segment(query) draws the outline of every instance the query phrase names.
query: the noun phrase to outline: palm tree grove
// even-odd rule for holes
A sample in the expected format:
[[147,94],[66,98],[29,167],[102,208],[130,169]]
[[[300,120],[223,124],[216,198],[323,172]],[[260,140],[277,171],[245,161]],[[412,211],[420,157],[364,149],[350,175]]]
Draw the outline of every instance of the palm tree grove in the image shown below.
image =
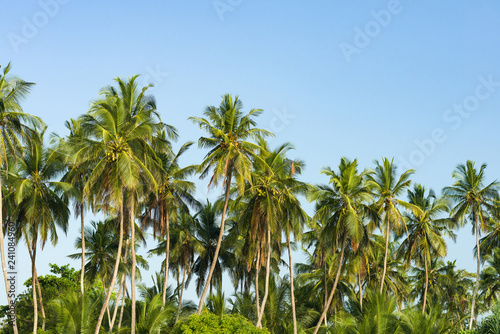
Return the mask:
[[[237,94],[224,94],[219,103],[191,111],[184,121],[201,134],[197,142],[184,142],[175,124],[167,124],[168,117],[139,76],[117,77],[89,98],[88,110],[75,119],[67,119],[65,133],[49,132],[41,116],[23,112],[23,103],[35,88],[34,83],[16,77],[10,63],[0,68],[0,246],[3,282],[8,304],[0,307],[0,334],[194,333],[433,333],[500,333],[500,183],[484,161],[465,160],[449,172],[446,188],[434,189],[415,181],[417,171],[398,166],[393,157],[373,157],[373,164],[362,166],[354,156],[323,157],[322,184],[314,184],[301,177],[308,162],[291,156],[300,155],[291,142],[277,142],[275,134],[258,125],[264,111],[255,106],[247,107]],[[474,255],[478,270],[468,272],[449,259],[448,246],[462,229],[473,235],[475,243],[460,245]],[[52,263],[49,268],[36,267],[46,244],[57,248],[62,243],[74,245],[66,263]],[[12,268],[17,259],[30,267],[31,277],[23,282],[12,283]],[[185,164],[185,154],[197,148],[202,153],[195,164]],[[30,258],[15,259],[14,250],[25,248]],[[67,234],[70,224],[77,224],[78,235]],[[51,273],[39,276],[37,270]]]

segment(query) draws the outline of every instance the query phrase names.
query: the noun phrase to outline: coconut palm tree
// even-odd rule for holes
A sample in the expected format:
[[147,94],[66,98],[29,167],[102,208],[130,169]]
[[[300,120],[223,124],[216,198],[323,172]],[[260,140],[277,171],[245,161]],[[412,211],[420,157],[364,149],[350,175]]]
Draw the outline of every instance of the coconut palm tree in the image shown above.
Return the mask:
[[492,305],[492,301],[497,300],[500,295],[500,248],[496,248],[491,255],[487,255],[485,259],[488,265],[482,272],[480,278],[480,283],[481,295],[489,307]]
[[387,268],[389,241],[391,229],[399,233],[404,225],[403,217],[397,206],[413,207],[406,202],[397,199],[409,186],[411,182],[409,177],[415,172],[411,169],[404,172],[397,179],[397,168],[393,161],[383,157],[381,164],[379,161],[375,161],[376,167],[373,174],[368,175],[369,180],[368,182],[373,194],[376,198],[376,203],[379,209],[379,213],[382,217],[384,225],[381,229],[385,235],[385,248],[384,263],[380,289],[380,293],[382,293],[384,285]]
[[463,224],[469,222],[472,226],[472,230],[476,235],[476,246],[478,251],[476,252],[477,264],[477,271],[476,282],[472,299],[471,312],[469,323],[469,329],[471,331],[474,317],[476,298],[479,286],[481,259],[480,241],[480,233],[487,230],[487,224],[489,219],[496,209],[495,206],[498,202],[499,195],[498,190],[500,182],[494,181],[485,186],[485,178],[484,171],[487,164],[482,164],[478,171],[473,161],[468,160],[465,165],[463,164],[458,165],[452,175],[455,180],[454,184],[450,187],[444,187],[444,194],[456,203],[451,212],[452,217],[458,220]]
[[69,183],[51,181],[62,171],[62,162],[57,158],[57,154],[43,145],[44,128],[39,135],[34,134],[27,143],[24,155],[17,161],[15,173],[9,172],[9,180],[15,190],[14,196],[17,206],[15,214],[18,230],[23,230],[30,253],[32,262],[32,276],[34,311],[34,324],[33,333],[37,333],[38,325],[38,317],[36,291],[35,283],[37,278],[35,265],[38,243],[39,238],[42,250],[49,239],[54,246],[58,242],[57,227],[62,229],[66,234],[70,212],[66,201],[59,193],[72,189]]
[[316,211],[313,219],[316,220],[326,221],[319,237],[325,240],[329,240],[333,253],[337,253],[337,248],[340,247],[340,252],[335,280],[326,305],[314,330],[314,334],[317,333],[334,297],[343,267],[345,251],[349,240],[351,244],[359,244],[362,238],[364,231],[364,224],[363,219],[365,214],[368,210],[367,203],[372,199],[365,181],[365,177],[370,173],[368,171],[358,172],[358,167],[357,160],[351,161],[345,158],[341,158],[338,173],[330,168],[323,169],[322,173],[330,177],[329,185],[318,186],[310,195],[310,200],[317,200]]
[[209,185],[217,186],[221,180],[225,190],[225,200],[222,212],[220,231],[215,252],[214,260],[210,269],[204,289],[201,295],[197,313],[201,313],[205,298],[213,276],[224,233],[224,229],[230,189],[234,175],[241,192],[244,190],[245,181],[250,178],[253,160],[261,160],[254,152],[259,146],[249,141],[263,135],[272,135],[267,131],[256,128],[255,118],[262,113],[262,109],[252,109],[247,115],[242,112],[243,105],[238,96],[234,98],[228,94],[222,97],[222,101],[219,107],[209,106],[204,113],[205,118],[193,117],[188,118],[208,133],[208,137],[201,137],[198,142],[200,147],[210,149],[204,160],[199,166],[197,171],[204,177],[212,171],[212,175]]
[[[158,153],[158,157],[161,161],[160,178],[158,189],[158,194],[152,192],[145,203],[146,212],[142,221],[143,228],[153,227],[153,236],[161,239],[165,239],[165,257],[164,270],[165,274],[162,291],[162,302],[166,303],[166,294],[169,266],[170,240],[170,220],[172,216],[176,214],[179,209],[186,211],[188,210],[188,205],[195,208],[199,208],[199,204],[194,198],[195,186],[192,182],[185,179],[196,171],[197,166],[192,165],[184,167],[179,167],[179,159],[193,143],[189,142],[183,145],[177,153],[170,151],[162,152]],[[165,138],[164,132],[162,132],[161,138]]]
[[[9,73],[11,69],[10,63],[0,72],[0,167],[6,168],[7,160],[9,156],[18,157],[22,149],[22,145],[21,141],[30,130],[29,126],[43,128],[43,122],[38,118],[23,112],[21,105],[22,100],[26,98],[34,84],[15,77],[9,77]],[[2,199],[2,193],[0,190],[0,255],[8,304],[11,305],[13,302],[10,297],[6,264],[5,260],[4,243]],[[13,322],[13,330],[15,334],[18,334],[18,330],[15,316]],[[2,180],[0,178],[0,189]]]
[[[103,97],[93,102],[92,106],[89,112],[81,116],[80,120],[83,137],[68,141],[73,148],[73,163],[77,164],[90,161],[94,165],[84,187],[83,198],[93,198],[95,208],[100,208],[107,212],[115,213],[120,218],[120,225],[118,247],[117,253],[121,255],[124,232],[124,219],[126,215],[130,223],[131,240],[135,240],[135,222],[138,194],[141,184],[147,184],[157,190],[157,184],[155,178],[149,169],[156,165],[155,153],[150,145],[153,135],[162,127],[162,123],[157,121],[156,106],[153,96],[145,95],[149,86],[139,89],[136,82],[137,76],[133,76],[126,81],[117,78],[118,89],[112,86],[105,88],[102,92]],[[99,332],[103,317],[111,296],[118,272],[120,257],[116,258],[110,286],[96,325],[95,334]],[[132,321],[131,332],[135,333],[135,242],[131,242],[132,263],[131,274]]]
[[453,220],[447,218],[439,219],[440,214],[449,212],[447,200],[443,198],[437,198],[431,189],[427,195],[425,187],[419,184],[415,184],[412,190],[408,190],[408,202],[414,205],[414,212],[405,214],[406,223],[408,231],[408,235],[401,245],[399,251],[404,257],[408,266],[412,260],[419,262],[423,260],[425,275],[425,286],[422,304],[422,313],[425,313],[428,287],[428,267],[431,262],[432,258],[444,258],[447,253],[446,241],[443,238],[445,235],[455,240],[455,235],[451,229]]

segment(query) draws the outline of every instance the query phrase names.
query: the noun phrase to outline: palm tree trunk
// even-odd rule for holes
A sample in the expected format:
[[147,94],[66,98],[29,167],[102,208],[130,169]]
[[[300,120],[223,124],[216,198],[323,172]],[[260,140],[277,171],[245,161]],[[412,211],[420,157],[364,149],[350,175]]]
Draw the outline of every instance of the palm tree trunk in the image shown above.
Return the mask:
[[479,286],[480,270],[480,260],[481,262],[480,253],[479,232],[479,223],[477,214],[474,214],[475,218],[476,228],[476,238],[477,260],[477,273],[475,286],[473,296],[471,308],[471,314],[469,324],[469,330],[472,330],[472,327],[474,319],[475,304],[476,298],[478,291]]
[[[327,272],[327,268],[326,261],[324,261],[324,308],[327,309],[328,307],[328,285]],[[324,321],[324,325],[327,326],[327,318],[325,315]]]
[[35,266],[36,252],[36,235],[33,239],[32,244],[33,253],[32,262],[32,291],[33,299],[34,313],[33,334],[37,334],[38,318],[38,309],[36,293],[36,278],[35,274],[36,270]]
[[[4,236],[3,227],[3,201],[2,192],[0,191],[0,254],[5,287],[6,291],[7,301],[9,306],[14,305],[14,301],[11,299],[10,286],[8,279],[7,268],[5,260]],[[18,334],[17,321],[16,317],[15,312],[15,308],[8,310],[15,313],[9,313],[9,316],[13,327],[14,334]],[[2,186],[0,178],[0,190]]]
[[327,303],[327,307],[325,307],[319,321],[318,322],[313,333],[313,334],[317,334],[318,331],[321,325],[321,323],[326,316],[326,314],[331,304],[337,287],[341,272],[343,261],[345,244],[347,235],[345,230],[344,233],[342,244],[340,259],[334,284]]
[[293,267],[291,251],[290,237],[288,225],[287,223],[286,229],[287,245],[288,249],[289,261],[290,281],[291,299],[293,327],[293,334],[297,334],[297,327],[296,314],[295,303],[294,288],[294,284]]
[[135,244],[135,215],[134,202],[134,198],[132,198],[130,206],[130,218],[131,240],[131,255],[132,259],[131,278],[131,334],[135,334],[136,328],[135,327],[136,321],[136,291],[135,281],[136,267]]
[[178,321],[180,314],[182,305],[183,293],[185,284],[186,274],[186,266],[184,266],[183,275],[183,276],[180,293],[178,305],[178,311],[176,317],[176,322]]
[[383,272],[381,281],[380,292],[381,294],[383,291],[384,283],[387,267],[388,250],[390,230],[389,219],[386,213],[386,221],[387,219],[386,228],[386,238],[384,262]]
[[121,295],[122,295],[124,282],[125,280],[125,274],[122,274],[122,277],[120,283],[119,291],[117,296],[115,305],[112,318],[110,323],[110,327],[109,332],[112,333],[112,330],[114,326],[114,323],[116,319],[117,311],[119,307],[119,303]]
[[257,257],[255,275],[255,280],[256,300],[256,305],[257,317],[259,316],[260,312],[260,305],[259,286],[260,264],[260,251],[261,249],[260,244],[257,251]]
[[428,256],[424,255],[424,260],[425,278],[425,285],[424,296],[423,301],[422,314],[425,314],[426,302],[427,295],[428,289],[428,272],[427,257]]
[[[118,325],[118,329],[120,329],[122,324],[123,317],[125,304],[125,293],[123,293],[122,297],[121,306],[120,315]],[[126,282],[124,281],[123,285],[124,287],[125,292],[127,292]]]
[[80,282],[81,290],[81,294],[83,297],[84,293],[84,282],[85,262],[85,244],[84,223],[84,216],[83,211],[84,207],[82,202],[80,205],[81,226],[81,238],[82,256]]
[[360,306],[360,310],[362,313],[363,305],[363,293],[362,289],[361,272],[361,268],[358,273],[358,282],[359,290]]
[[169,269],[169,250],[170,246],[169,225],[169,214],[167,209],[166,216],[166,247],[165,266],[165,270],[162,295],[163,306],[165,306],[166,302],[166,298],[167,284]]
[[96,328],[94,334],[99,334],[100,329],[103,318],[112,293],[117,276],[119,267],[122,248],[123,238],[123,192],[122,190],[120,201],[121,201],[120,206],[120,216],[119,239],[118,246],[115,264],[113,274],[108,292],[103,306],[101,309],[97,322]]
[[225,218],[228,205],[232,173],[232,167],[231,162],[228,167],[229,172],[226,181],[225,200],[221,220],[220,231],[215,252],[214,257],[207,279],[203,292],[201,296],[197,312],[197,314],[201,314],[207,292],[211,282],[213,273],[215,269],[223,237],[224,231]]
[[[34,265],[34,276],[38,294],[38,298],[42,315],[42,330],[45,330],[45,325],[46,319],[42,296],[41,287],[38,278],[37,270],[36,269],[36,265]],[[29,243],[27,243],[28,250],[31,260],[34,261],[33,253],[32,251]]]
[[265,305],[267,300],[269,287],[270,265],[271,249],[271,245],[270,236],[271,238],[270,227],[268,223],[267,230],[267,255],[266,268],[265,289],[264,296],[260,310],[260,314],[257,321],[257,325],[255,325],[259,328],[263,328],[261,323],[262,319],[265,309]]

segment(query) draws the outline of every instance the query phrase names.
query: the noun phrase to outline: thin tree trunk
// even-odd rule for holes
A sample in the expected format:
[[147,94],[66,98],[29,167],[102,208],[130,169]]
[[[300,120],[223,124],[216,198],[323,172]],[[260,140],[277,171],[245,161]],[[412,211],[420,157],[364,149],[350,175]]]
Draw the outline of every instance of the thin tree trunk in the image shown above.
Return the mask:
[[135,242],[135,214],[134,197],[131,201],[130,216],[131,242],[131,255],[132,259],[131,278],[131,334],[135,334],[136,330],[135,326],[136,322],[136,289],[135,281],[136,267]]
[[38,318],[38,309],[36,293],[36,278],[35,274],[36,270],[35,266],[36,252],[36,236],[35,236],[32,242],[33,255],[32,260],[32,291],[33,299],[34,313],[33,334],[37,334]]
[[477,260],[477,273],[475,286],[473,296],[471,308],[471,314],[469,324],[469,330],[472,330],[472,327],[474,319],[475,304],[476,298],[478,291],[479,286],[480,270],[480,260],[481,262],[480,253],[479,232],[479,223],[478,219],[477,214],[475,214],[476,226],[476,238]]
[[[6,291],[8,306],[14,305],[14,301],[11,299],[10,286],[8,279],[7,268],[5,260],[4,236],[3,227],[3,198],[1,190],[2,184],[0,178],[0,254],[5,287]],[[14,333],[14,334],[18,334],[17,321],[15,312],[15,308],[9,309],[11,311],[15,313],[9,313],[9,318],[11,321]],[[7,236],[9,233],[7,230]],[[17,292],[16,290],[12,292]]]
[[256,271],[255,269],[256,274],[255,279],[256,299],[256,305],[257,317],[259,316],[260,312],[260,303],[259,288],[259,284],[260,264],[260,248],[261,250],[260,244],[257,251],[257,252]]
[[291,299],[292,312],[293,324],[293,334],[297,334],[297,329],[296,312],[295,305],[294,286],[293,265],[291,251],[290,237],[288,225],[287,223],[286,229],[287,245],[288,249],[289,261],[290,281]]
[[169,269],[169,252],[170,246],[169,225],[169,213],[167,209],[166,216],[166,246],[165,267],[165,271],[164,278],[162,295],[163,307],[165,306],[166,302],[166,298],[167,284]]
[[185,283],[186,275],[186,266],[184,266],[183,275],[183,276],[180,293],[178,305],[178,311],[176,317],[176,323],[179,319],[180,313],[181,311],[183,295]]
[[428,256],[424,255],[424,260],[425,278],[425,286],[423,302],[422,312],[423,316],[425,314],[426,302],[427,295],[428,289],[428,272],[427,257]]
[[[122,297],[121,307],[119,320],[118,325],[118,329],[120,329],[121,328],[124,311],[125,303],[125,292]],[[128,294],[127,290],[126,281],[124,281],[124,289],[127,294]]]
[[[45,312],[43,304],[43,300],[42,296],[41,287],[38,278],[37,270],[36,269],[36,265],[34,265],[34,271],[35,281],[38,293],[38,297],[40,306],[40,308],[42,315],[42,330],[45,330],[45,326],[46,318]],[[27,243],[28,249],[29,254],[32,261],[34,261],[33,253],[29,244],[30,243]]]
[[81,294],[83,297],[84,293],[84,282],[85,262],[85,244],[84,223],[84,216],[83,211],[84,207],[82,202],[80,205],[81,226],[81,240],[82,254],[81,271],[80,278]]
[[94,334],[99,334],[100,329],[103,318],[112,293],[117,276],[119,267],[122,248],[123,238],[123,192],[121,193],[120,216],[119,239],[117,254],[115,264],[111,281],[109,289],[103,306],[101,310],[97,321],[96,328]]
[[360,310],[362,313],[363,305],[363,293],[362,289],[361,274],[361,268],[358,273],[358,282],[359,290],[360,306]]
[[117,296],[115,305],[112,318],[110,323],[110,327],[109,332],[111,333],[114,326],[114,323],[116,319],[117,311],[119,307],[119,303],[121,295],[122,295],[124,282],[125,278],[125,274],[122,274],[122,277],[120,283],[119,291]]
[[[328,283],[327,272],[327,268],[326,261],[324,261],[324,301],[324,308],[327,309],[328,309]],[[324,321],[324,325],[327,326],[327,318],[325,315]]]
[[389,219],[386,212],[386,221],[387,219],[386,228],[386,240],[384,262],[383,272],[381,281],[380,292],[381,294],[383,291],[384,283],[387,267],[388,250],[389,242],[390,227],[389,223]]
[[267,232],[267,255],[266,268],[265,289],[264,296],[260,310],[260,314],[257,321],[257,325],[255,325],[259,328],[263,328],[261,323],[265,309],[265,305],[267,300],[269,287],[270,265],[271,249],[271,245],[270,236],[271,238],[270,227],[268,223]]
[[340,277],[344,254],[344,251],[347,235],[345,230],[344,233],[342,244],[340,259],[334,284],[327,303],[327,306],[323,311],[319,321],[318,322],[313,333],[313,334],[317,333],[321,325],[321,323],[326,316],[326,314],[332,302],[338,283]]
[[215,252],[214,257],[207,279],[203,292],[201,296],[197,312],[197,314],[201,314],[203,307],[205,298],[212,279],[212,276],[216,266],[217,260],[223,237],[224,231],[225,218],[228,205],[232,173],[232,166],[233,165],[229,164],[228,169],[229,169],[228,176],[226,182],[225,200],[221,220],[220,231]]

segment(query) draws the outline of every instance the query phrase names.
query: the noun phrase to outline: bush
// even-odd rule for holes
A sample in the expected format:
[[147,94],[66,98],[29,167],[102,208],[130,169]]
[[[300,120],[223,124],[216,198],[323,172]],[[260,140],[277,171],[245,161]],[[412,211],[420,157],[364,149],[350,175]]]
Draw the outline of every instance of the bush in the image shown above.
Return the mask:
[[249,334],[269,334],[269,331],[255,327],[251,322],[242,316],[238,315],[227,315],[219,316],[207,312],[200,315],[194,314],[192,315],[186,320],[177,324],[172,331],[173,334],[208,334],[212,333],[217,334],[230,334],[234,333]]

